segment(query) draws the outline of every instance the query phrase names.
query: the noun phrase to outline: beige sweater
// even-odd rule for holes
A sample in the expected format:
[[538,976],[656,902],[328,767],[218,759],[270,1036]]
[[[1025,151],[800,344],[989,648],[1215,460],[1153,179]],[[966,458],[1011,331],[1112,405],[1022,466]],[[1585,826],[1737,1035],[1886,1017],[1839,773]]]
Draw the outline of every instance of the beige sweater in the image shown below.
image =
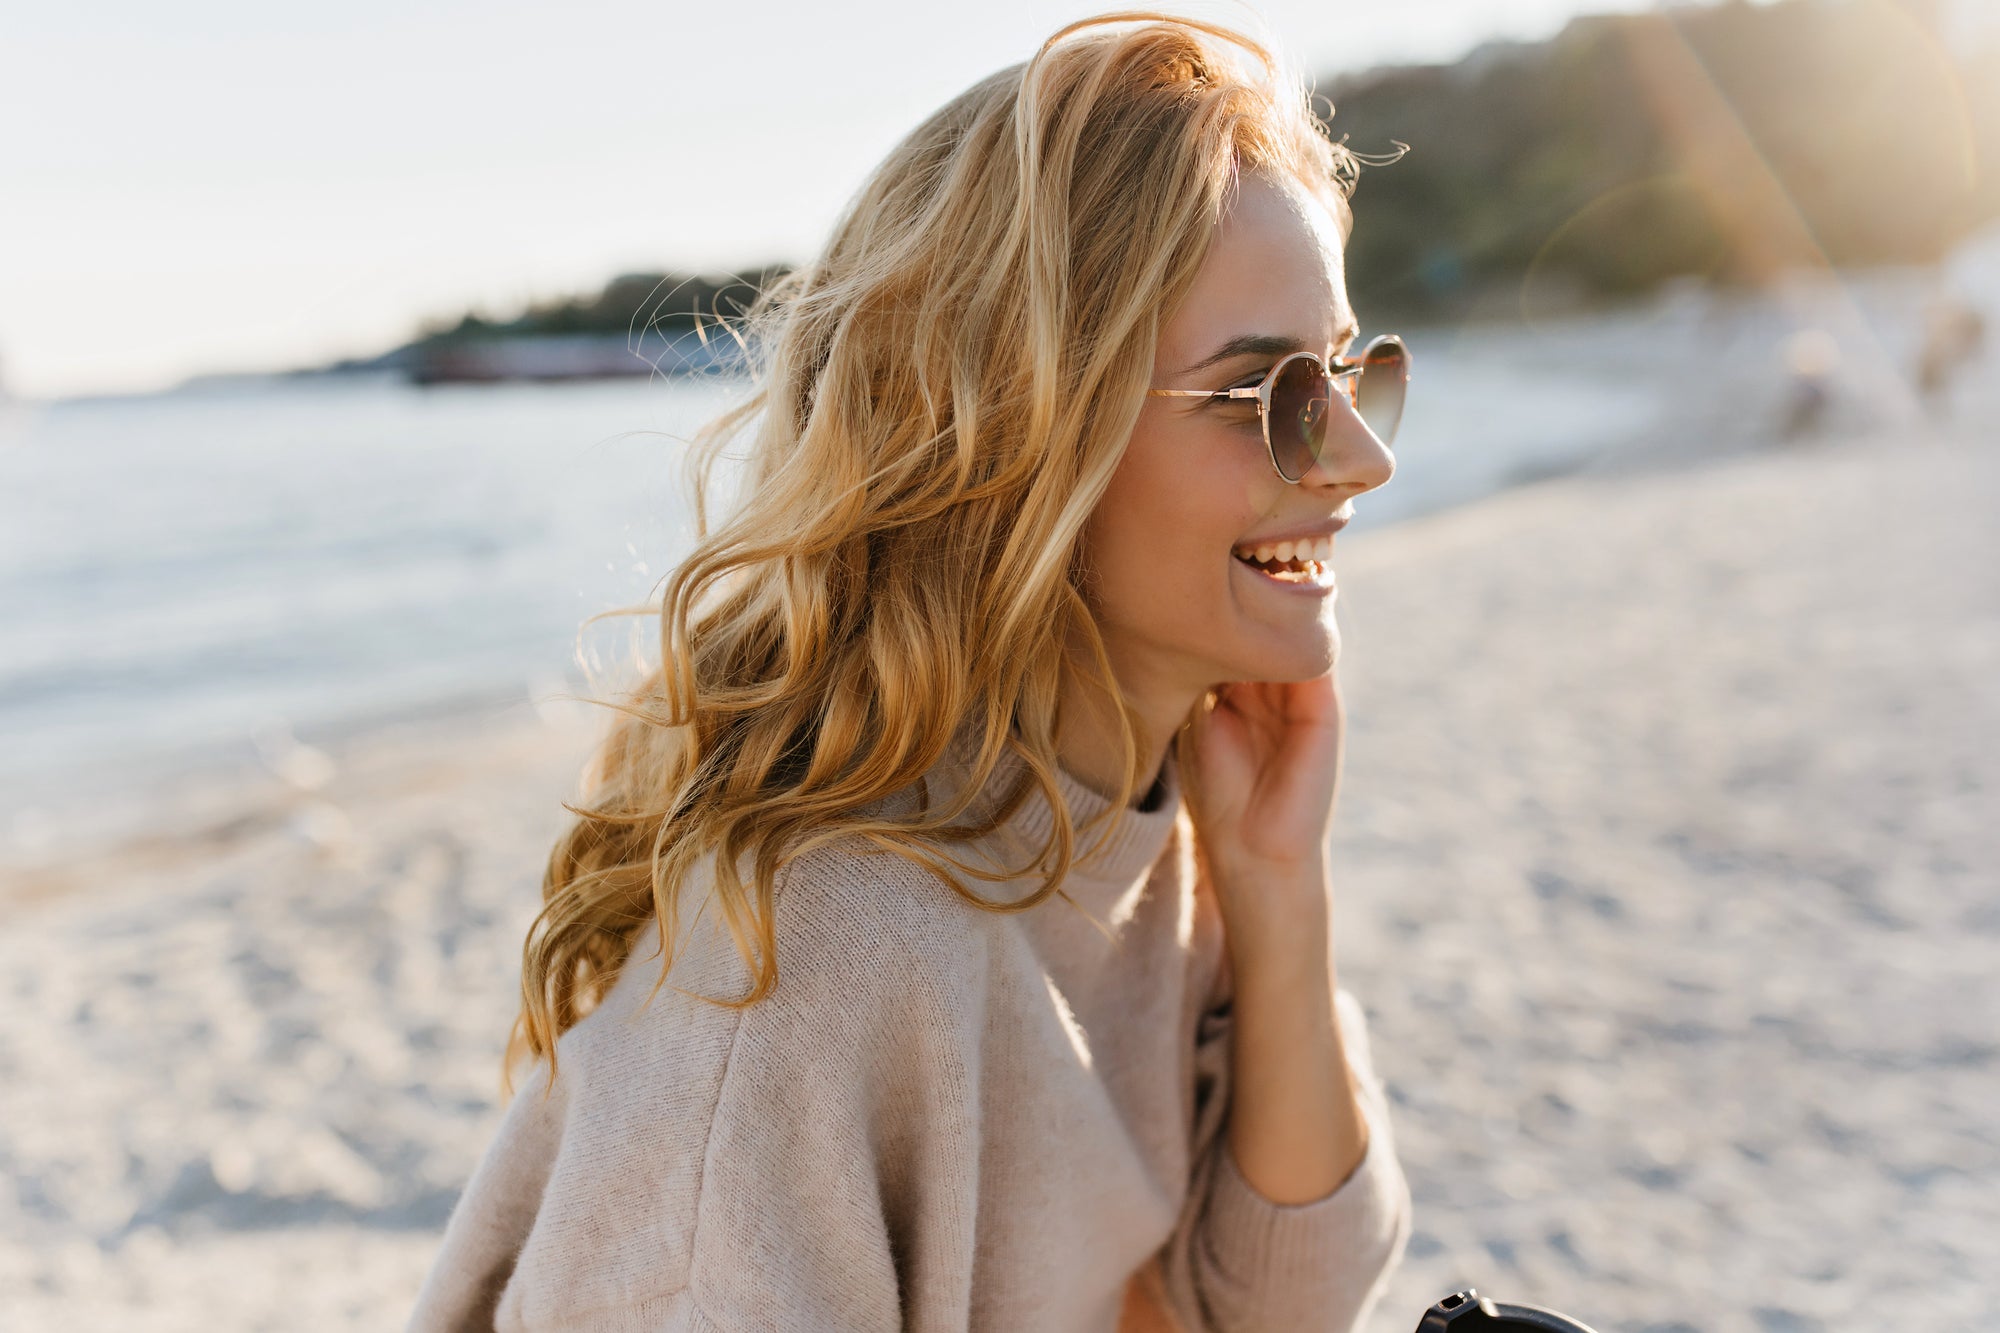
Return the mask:
[[[1198,881],[1172,764],[1158,810],[1133,812],[1065,886],[1110,938],[1058,896],[1023,914],[985,913],[899,857],[830,848],[796,860],[781,875],[777,897],[779,986],[770,998],[739,1013],[665,990],[643,1005],[660,969],[657,947],[641,946],[602,1006],[560,1039],[560,1074],[547,1097],[546,1063],[524,1082],[454,1213],[410,1324],[411,1330],[588,1330],[592,1333],[841,1333],[868,1330],[1136,1333],[1140,1330],[1351,1330],[1361,1325],[1409,1237],[1410,1201],[1358,1003],[1343,989],[1336,1003],[1370,1131],[1367,1155],[1344,1184],[1320,1201],[1284,1206],[1261,1196],[1240,1173],[1226,1145],[1231,1035],[1226,951],[1211,892]],[[694,913],[704,894],[692,884],[671,984],[708,995],[742,995],[747,975],[716,909]],[[1035,798],[979,855],[1011,857],[1048,827],[1050,809]],[[1062,795],[1080,821],[1104,810],[1107,802],[1064,776]],[[1034,885],[972,883],[985,897],[1023,897]]]

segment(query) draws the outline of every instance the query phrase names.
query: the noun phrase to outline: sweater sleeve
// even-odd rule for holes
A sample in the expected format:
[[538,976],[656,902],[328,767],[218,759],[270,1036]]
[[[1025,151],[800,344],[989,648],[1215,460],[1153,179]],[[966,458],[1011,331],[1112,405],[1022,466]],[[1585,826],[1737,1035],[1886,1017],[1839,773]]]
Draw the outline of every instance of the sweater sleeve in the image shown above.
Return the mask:
[[1324,1198],[1303,1204],[1278,1204],[1257,1191],[1241,1173],[1228,1146],[1226,1130],[1229,1099],[1231,1020],[1227,995],[1201,1014],[1195,1052],[1196,1108],[1190,1194],[1176,1229],[1160,1257],[1161,1294],[1185,1330],[1220,1333],[1281,1328],[1346,1333],[1362,1327],[1407,1246],[1411,1225],[1411,1197],[1395,1151],[1384,1086],[1373,1068],[1363,1011],[1353,995],[1342,988],[1335,997],[1348,1062],[1355,1072],[1369,1140],[1364,1157],[1347,1179]]
[[523,1088],[459,1206],[410,1328],[416,1333],[561,1329],[562,1333],[806,1333],[964,1328],[976,1200],[978,1092],[967,998],[979,985],[977,956],[937,957],[938,937],[893,907],[918,895],[894,892],[898,863],[849,857],[834,871],[810,855],[786,869],[777,895],[778,987],[757,1005],[731,1010],[681,992],[738,999],[748,979],[714,902],[687,931],[666,986],[654,993],[660,961],[635,958],[603,1004],[561,1040],[554,1097],[544,1097],[545,1076]]

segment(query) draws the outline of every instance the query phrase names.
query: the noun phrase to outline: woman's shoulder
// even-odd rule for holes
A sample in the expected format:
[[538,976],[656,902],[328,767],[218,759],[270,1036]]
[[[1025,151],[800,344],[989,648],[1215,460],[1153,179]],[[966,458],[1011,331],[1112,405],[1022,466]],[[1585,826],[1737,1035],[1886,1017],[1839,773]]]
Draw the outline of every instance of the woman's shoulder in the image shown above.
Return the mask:
[[[949,888],[901,856],[868,853],[840,843],[806,852],[782,867],[774,891],[778,977],[770,993],[743,1008],[710,1002],[742,999],[751,979],[718,901],[712,861],[704,861],[685,879],[677,948],[663,976],[657,919],[648,922],[604,1002],[560,1038],[553,1096],[544,1063],[520,1089],[500,1169],[529,1183],[519,1298],[525,1322],[604,1304],[608,1291],[668,1293],[690,1282],[702,1229],[719,1238],[717,1254],[742,1249],[731,1237],[799,1225],[814,1206],[842,1208],[841,1191],[874,1179],[873,1145],[910,1138],[912,1118],[952,1104],[950,1123],[970,1123],[971,1113],[950,1100],[978,1084],[964,1073],[977,1058],[984,1022],[981,947]],[[615,1214],[621,1225],[608,1235],[601,1219]]]
[[841,959],[878,941],[916,954],[912,961],[935,960],[939,954],[955,956],[974,947],[976,932],[968,928],[973,906],[960,898],[938,874],[904,854],[862,846],[856,838],[845,838],[794,857],[781,871],[776,888],[780,949],[785,948],[787,929],[801,957],[808,959],[827,949]]
[[956,1009],[977,1002],[989,945],[986,914],[963,902],[938,876],[902,855],[864,849],[845,839],[798,854],[779,869],[773,891],[777,978],[774,988],[749,1008],[729,1008],[708,1001],[742,1002],[753,990],[754,970],[738,943],[739,936],[760,950],[752,887],[745,884],[734,923],[711,856],[702,859],[679,888],[671,962],[662,978],[661,924],[656,916],[642,926],[617,981],[596,1010],[563,1037],[562,1054],[614,1043],[626,1059],[632,1040],[664,1040],[683,1050],[691,1032],[734,1039],[738,1019],[770,1006],[772,1015],[809,1016],[822,1034],[870,1018],[887,1025],[908,1022],[922,1009]]

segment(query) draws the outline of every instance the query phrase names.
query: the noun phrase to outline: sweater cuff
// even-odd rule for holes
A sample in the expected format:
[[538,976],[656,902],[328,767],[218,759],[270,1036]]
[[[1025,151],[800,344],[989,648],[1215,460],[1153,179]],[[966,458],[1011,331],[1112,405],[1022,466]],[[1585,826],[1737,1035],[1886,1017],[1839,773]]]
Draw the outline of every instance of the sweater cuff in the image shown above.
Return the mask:
[[1220,1140],[1207,1209],[1206,1227],[1211,1251],[1223,1270],[1255,1289],[1280,1289],[1326,1281],[1335,1273],[1348,1273],[1368,1285],[1375,1274],[1360,1268],[1377,1256],[1384,1267],[1391,1261],[1407,1210],[1407,1190],[1386,1124],[1386,1104],[1378,1102],[1372,1089],[1365,1089],[1357,1099],[1368,1126],[1368,1144],[1362,1159],[1345,1181],[1323,1199],[1300,1204],[1280,1204],[1263,1195],[1241,1174],[1224,1133]]

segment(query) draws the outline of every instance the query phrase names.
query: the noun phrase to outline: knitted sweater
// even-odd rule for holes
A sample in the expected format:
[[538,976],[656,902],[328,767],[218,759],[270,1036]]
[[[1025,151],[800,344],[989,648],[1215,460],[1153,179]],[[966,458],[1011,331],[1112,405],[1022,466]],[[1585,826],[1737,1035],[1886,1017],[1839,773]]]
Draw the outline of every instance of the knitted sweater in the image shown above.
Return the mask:
[[[1155,810],[1130,810],[1063,883],[1067,892],[1019,914],[979,910],[902,857],[834,846],[795,859],[781,874],[775,898],[779,984],[766,1000],[739,1012],[691,997],[743,995],[748,977],[718,909],[690,882],[670,982],[646,1003],[660,970],[658,948],[641,943],[603,1003],[561,1038],[553,1090],[543,1061],[517,1094],[453,1214],[409,1327],[416,1333],[486,1329],[632,1333],[842,1333],[867,1330],[1134,1333],[1150,1330],[1351,1330],[1362,1324],[1409,1238],[1410,1201],[1358,1002],[1342,989],[1335,1004],[1369,1128],[1369,1149],[1352,1175],[1324,1199],[1290,1206],[1268,1200],[1244,1179],[1227,1146],[1232,988],[1213,891],[1200,882],[1171,760]],[[1034,796],[990,841],[961,850],[1010,866],[1050,827],[1050,808]],[[1063,774],[1060,793],[1079,822],[1105,812],[1108,802]],[[969,884],[987,899],[1025,897],[1038,883]]]

